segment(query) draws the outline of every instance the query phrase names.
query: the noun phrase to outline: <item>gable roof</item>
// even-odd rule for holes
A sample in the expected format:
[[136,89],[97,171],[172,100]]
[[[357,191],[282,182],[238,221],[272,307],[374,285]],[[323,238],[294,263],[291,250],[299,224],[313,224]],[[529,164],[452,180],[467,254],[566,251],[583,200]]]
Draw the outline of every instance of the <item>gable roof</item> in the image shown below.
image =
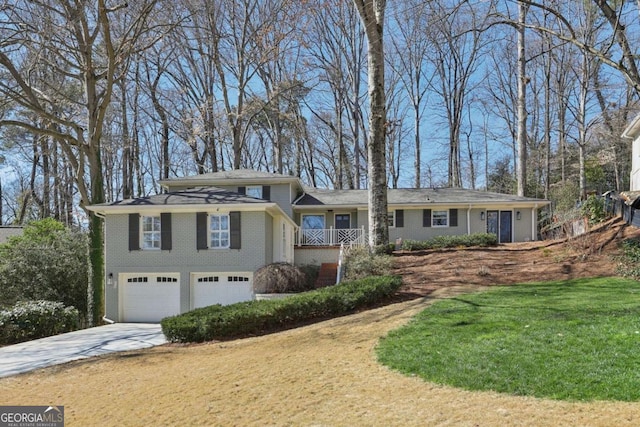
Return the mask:
[[[458,188],[424,188],[422,189],[387,189],[388,205],[393,206],[423,206],[431,204],[450,205],[467,205],[471,204],[482,205],[514,204],[543,206],[551,203],[545,200],[498,193],[488,192]],[[336,206],[351,207],[368,206],[368,190],[321,190],[307,187],[304,195],[295,201],[295,206],[303,207],[320,206]]]
[[194,211],[198,209],[205,209],[207,205],[216,206],[223,205],[228,208],[261,209],[270,209],[277,206],[275,203],[215,187],[197,187],[155,195],[88,206],[88,209],[101,213],[120,213],[150,210],[156,210],[169,207],[174,211]]
[[161,180],[160,184],[165,187],[178,186],[201,186],[232,185],[236,183],[247,184],[257,184],[255,185],[282,183],[292,183],[302,188],[299,178],[293,176],[254,170],[248,169],[238,169],[236,170],[222,171],[165,180]]

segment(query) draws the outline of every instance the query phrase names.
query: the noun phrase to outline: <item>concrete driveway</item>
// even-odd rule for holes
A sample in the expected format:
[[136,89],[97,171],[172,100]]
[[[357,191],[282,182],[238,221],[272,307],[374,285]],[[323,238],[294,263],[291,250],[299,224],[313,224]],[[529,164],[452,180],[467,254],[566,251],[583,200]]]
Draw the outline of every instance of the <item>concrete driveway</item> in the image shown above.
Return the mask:
[[67,333],[0,348],[0,378],[71,361],[114,352],[126,351],[146,348],[163,344],[167,342],[161,331],[161,326],[157,324],[127,323],[117,323],[109,325],[101,326]]

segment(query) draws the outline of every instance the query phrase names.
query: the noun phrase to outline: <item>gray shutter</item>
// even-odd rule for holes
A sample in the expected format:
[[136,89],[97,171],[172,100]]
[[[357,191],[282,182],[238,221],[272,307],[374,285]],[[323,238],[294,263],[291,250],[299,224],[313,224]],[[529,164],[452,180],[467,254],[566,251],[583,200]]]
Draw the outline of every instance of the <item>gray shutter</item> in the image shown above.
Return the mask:
[[246,187],[244,186],[240,186],[242,187],[238,187],[238,193],[244,195],[246,195]]
[[241,249],[241,213],[237,211],[229,212],[230,226],[230,249]]
[[161,219],[161,250],[172,250],[172,217],[171,213],[161,213],[160,217]]
[[262,199],[266,200],[270,200],[270,187],[269,185],[265,185],[263,186],[262,187]]
[[450,209],[449,212],[449,226],[452,227],[457,227],[458,225],[458,209]]
[[404,210],[395,210],[395,226],[396,228],[400,228],[404,227]]
[[197,250],[208,249],[208,238],[209,234],[207,228],[207,220],[208,214],[205,212],[199,212],[196,214],[197,242]]
[[139,231],[140,223],[140,218],[139,214],[129,214],[129,251],[135,251],[140,250],[139,234],[140,230]]
[[423,209],[423,227],[431,227],[431,221],[432,223],[431,216],[431,209]]

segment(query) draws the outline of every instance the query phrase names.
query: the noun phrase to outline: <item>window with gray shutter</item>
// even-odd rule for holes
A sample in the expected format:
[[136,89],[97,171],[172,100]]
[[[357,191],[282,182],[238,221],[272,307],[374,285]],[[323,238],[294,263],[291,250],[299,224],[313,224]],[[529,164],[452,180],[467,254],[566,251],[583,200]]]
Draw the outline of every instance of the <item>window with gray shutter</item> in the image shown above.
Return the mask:
[[229,213],[230,231],[230,249],[241,249],[241,213],[236,211]]
[[171,223],[172,218],[171,213],[160,213],[161,221],[161,250],[172,250],[172,221]]
[[423,209],[423,227],[431,227],[431,209]]
[[206,212],[197,212],[196,217],[197,249],[199,250],[208,249],[208,241],[209,231],[207,227],[207,223],[208,215]]
[[139,214],[135,213],[136,214],[129,214],[129,251],[136,251],[140,250],[140,243],[139,238],[140,228],[139,230],[140,223]]
[[395,226],[396,228],[400,228],[404,226],[404,210],[395,210]]
[[458,225],[458,209],[450,209],[449,212],[449,226],[452,227],[457,227]]

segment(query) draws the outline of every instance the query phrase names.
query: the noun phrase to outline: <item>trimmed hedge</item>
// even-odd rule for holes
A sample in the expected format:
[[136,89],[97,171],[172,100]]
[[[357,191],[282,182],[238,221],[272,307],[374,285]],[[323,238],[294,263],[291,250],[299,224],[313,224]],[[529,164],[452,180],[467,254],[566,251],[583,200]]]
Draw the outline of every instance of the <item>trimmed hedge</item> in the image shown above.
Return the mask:
[[225,306],[215,305],[196,309],[183,314],[162,319],[161,323],[162,331],[169,342],[200,342],[250,336],[284,328],[293,324],[342,315],[378,302],[390,296],[401,287],[401,278],[396,276],[383,276],[381,277],[371,277],[298,294],[284,299],[243,302]]
[[80,324],[80,318],[78,310],[73,307],[64,307],[63,303],[43,300],[17,302],[12,308],[0,311],[0,344],[12,344],[77,330]]
[[479,246],[481,247],[496,246],[498,243],[496,234],[484,233],[476,233],[469,235],[449,235],[437,236],[432,239],[424,241],[406,240],[402,242],[402,250],[412,251],[432,249],[437,249],[463,247],[468,247]]

